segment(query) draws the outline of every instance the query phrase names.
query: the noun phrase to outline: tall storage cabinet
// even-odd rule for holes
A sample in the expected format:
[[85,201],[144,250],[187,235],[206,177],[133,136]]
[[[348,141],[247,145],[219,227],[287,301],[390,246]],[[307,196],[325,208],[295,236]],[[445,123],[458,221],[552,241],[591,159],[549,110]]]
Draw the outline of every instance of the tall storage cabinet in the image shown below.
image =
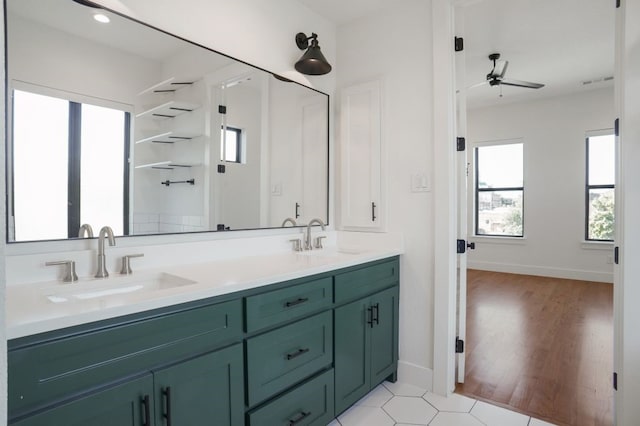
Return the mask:
[[341,225],[346,229],[383,230],[385,209],[383,197],[382,173],[381,108],[381,93],[379,80],[352,86],[343,89],[341,95],[340,114],[341,210]]

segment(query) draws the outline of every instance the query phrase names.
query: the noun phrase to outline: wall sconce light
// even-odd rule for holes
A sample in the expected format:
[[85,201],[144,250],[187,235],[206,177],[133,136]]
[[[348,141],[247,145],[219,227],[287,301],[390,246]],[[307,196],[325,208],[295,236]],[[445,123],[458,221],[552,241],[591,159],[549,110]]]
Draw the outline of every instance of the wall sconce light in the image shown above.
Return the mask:
[[[295,65],[295,69],[302,74],[311,75],[323,75],[328,73],[332,70],[331,66],[323,55],[318,44],[317,38],[317,34],[313,33],[309,38],[303,33],[298,33],[295,38],[296,44],[300,50],[308,49]],[[312,43],[308,43],[310,39]]]

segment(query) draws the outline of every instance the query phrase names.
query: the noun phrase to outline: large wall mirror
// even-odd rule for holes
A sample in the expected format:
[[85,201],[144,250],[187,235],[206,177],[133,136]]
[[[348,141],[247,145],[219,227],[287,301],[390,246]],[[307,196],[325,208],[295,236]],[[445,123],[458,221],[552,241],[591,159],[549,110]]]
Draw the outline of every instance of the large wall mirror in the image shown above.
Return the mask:
[[96,231],[109,224],[117,235],[135,235],[270,228],[305,224],[314,217],[328,221],[328,95],[157,30],[107,10],[89,7],[72,0],[6,0],[7,84],[7,233],[9,242],[52,240],[88,236],[86,224]]

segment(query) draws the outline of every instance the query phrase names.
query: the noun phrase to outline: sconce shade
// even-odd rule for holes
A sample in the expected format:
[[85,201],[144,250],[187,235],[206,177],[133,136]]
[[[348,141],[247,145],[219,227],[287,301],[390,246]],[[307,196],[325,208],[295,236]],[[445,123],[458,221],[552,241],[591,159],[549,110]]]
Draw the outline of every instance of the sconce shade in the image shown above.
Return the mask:
[[[317,36],[314,32],[308,39],[304,33],[298,33],[296,36],[296,44],[301,50],[308,49],[295,64],[295,69],[302,74],[311,75],[323,75],[328,73],[332,70],[332,66],[328,62],[322,53],[318,44]],[[309,39],[311,39],[310,45],[309,43]]]

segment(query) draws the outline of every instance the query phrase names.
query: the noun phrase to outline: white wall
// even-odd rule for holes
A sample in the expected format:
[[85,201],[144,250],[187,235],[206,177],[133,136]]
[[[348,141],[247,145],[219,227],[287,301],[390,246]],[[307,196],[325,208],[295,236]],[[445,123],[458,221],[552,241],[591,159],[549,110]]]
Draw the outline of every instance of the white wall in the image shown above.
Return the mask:
[[358,20],[338,27],[338,60],[335,67],[339,89],[353,84],[379,79],[382,83],[382,127],[383,161],[386,172],[386,206],[382,206],[387,216],[387,231],[404,233],[406,253],[401,259],[400,309],[400,378],[431,389],[431,370],[433,366],[433,226],[434,198],[432,192],[410,193],[411,174],[420,173],[431,175],[433,165],[432,112],[431,3],[416,0],[401,2],[398,6],[362,20]]
[[[478,269],[608,282],[613,282],[612,244],[584,243],[585,199],[585,172],[586,156],[585,133],[590,130],[613,128],[614,118],[614,94],[613,87],[529,102],[508,104],[469,110],[467,117],[468,160],[472,165],[469,171],[468,190],[468,225],[470,240],[476,242],[476,249],[469,252],[469,267]],[[520,138],[524,141],[524,239],[511,239],[488,237],[472,237],[474,230],[474,185],[473,143]]]

